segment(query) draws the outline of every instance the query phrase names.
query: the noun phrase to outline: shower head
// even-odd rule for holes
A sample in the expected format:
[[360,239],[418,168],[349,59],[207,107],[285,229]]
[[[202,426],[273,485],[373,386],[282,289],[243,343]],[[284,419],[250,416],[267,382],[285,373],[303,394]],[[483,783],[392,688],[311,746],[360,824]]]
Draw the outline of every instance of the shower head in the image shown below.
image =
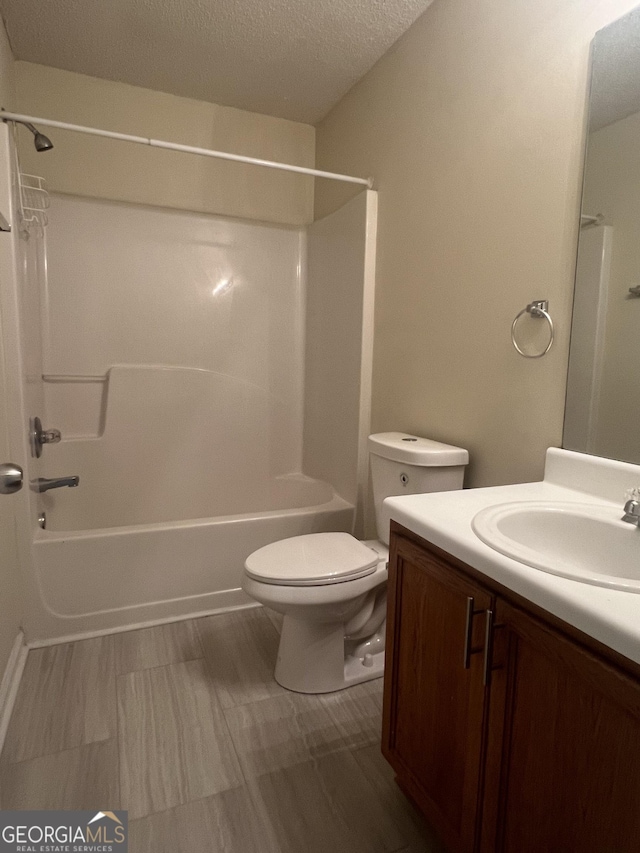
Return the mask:
[[54,146],[50,139],[45,135],[40,132],[37,132],[34,137],[34,144],[37,152],[52,150]]
[[[12,121],[17,124],[21,124],[27,128],[34,136],[34,144],[37,152],[52,150],[54,146],[51,140],[45,135],[40,132],[32,123],[14,118],[3,119],[5,122]],[[0,118],[2,118],[2,113],[0,110]]]
[[53,149],[53,144],[47,136],[38,131],[34,125],[28,122],[20,122],[31,131],[34,136],[34,144],[37,152],[47,151]]

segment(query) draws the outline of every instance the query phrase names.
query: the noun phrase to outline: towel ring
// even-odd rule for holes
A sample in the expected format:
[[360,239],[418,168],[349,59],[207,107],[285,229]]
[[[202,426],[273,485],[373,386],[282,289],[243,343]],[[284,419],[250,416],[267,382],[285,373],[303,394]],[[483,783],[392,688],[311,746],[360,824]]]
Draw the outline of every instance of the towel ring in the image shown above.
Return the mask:
[[[551,317],[548,312],[549,304],[548,300],[537,300],[530,303],[515,316],[511,328],[511,339],[514,347],[520,355],[526,358],[540,358],[548,353],[554,341],[554,325]],[[545,319],[549,326],[549,341],[546,347],[542,352],[535,354],[529,354],[523,351],[519,346],[516,340],[515,334],[518,321],[525,313],[536,319],[541,318]]]

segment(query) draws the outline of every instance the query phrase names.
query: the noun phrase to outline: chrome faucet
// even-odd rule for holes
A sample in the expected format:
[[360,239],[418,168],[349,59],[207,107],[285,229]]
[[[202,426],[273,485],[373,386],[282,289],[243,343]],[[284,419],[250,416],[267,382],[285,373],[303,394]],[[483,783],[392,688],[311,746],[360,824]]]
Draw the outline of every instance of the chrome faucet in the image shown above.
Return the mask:
[[75,475],[76,476],[70,476],[50,479],[44,478],[39,478],[35,481],[36,491],[41,493],[52,489],[64,487],[77,487],[79,484],[79,476]]
[[640,489],[635,488],[628,491],[626,495],[627,500],[624,506],[624,514],[622,518],[622,521],[633,524],[640,527]]

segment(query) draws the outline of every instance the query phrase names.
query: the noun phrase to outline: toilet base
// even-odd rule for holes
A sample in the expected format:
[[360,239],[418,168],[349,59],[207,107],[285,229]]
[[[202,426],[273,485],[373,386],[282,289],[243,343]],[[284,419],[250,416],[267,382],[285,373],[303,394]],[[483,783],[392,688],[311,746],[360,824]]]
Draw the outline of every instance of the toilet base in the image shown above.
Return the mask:
[[366,663],[364,663],[362,658],[350,656],[345,659],[344,672],[344,687],[348,687],[363,682],[383,677],[384,673],[385,657],[385,652],[382,651],[375,654],[369,655]]
[[295,692],[313,694],[333,692],[383,676],[384,670],[384,623],[376,634],[364,643],[345,645],[344,626],[298,619],[287,614],[284,618],[274,678],[282,686]]

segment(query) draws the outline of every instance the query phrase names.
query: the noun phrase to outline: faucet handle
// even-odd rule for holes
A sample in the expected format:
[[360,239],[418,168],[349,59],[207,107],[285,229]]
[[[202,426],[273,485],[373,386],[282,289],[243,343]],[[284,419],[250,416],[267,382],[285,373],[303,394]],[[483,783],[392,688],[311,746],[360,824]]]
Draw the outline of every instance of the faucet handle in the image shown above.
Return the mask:
[[61,441],[61,432],[57,429],[43,429],[42,424],[38,416],[30,419],[30,423],[29,436],[32,456],[35,458],[40,458],[42,454],[42,449],[45,444],[53,444]]
[[633,487],[625,490],[625,497],[627,501],[631,500],[636,501],[640,501],[640,487]]
[[639,495],[638,488],[627,490],[627,499],[624,506],[622,521],[634,524],[638,527],[640,527],[640,502],[638,499]]

